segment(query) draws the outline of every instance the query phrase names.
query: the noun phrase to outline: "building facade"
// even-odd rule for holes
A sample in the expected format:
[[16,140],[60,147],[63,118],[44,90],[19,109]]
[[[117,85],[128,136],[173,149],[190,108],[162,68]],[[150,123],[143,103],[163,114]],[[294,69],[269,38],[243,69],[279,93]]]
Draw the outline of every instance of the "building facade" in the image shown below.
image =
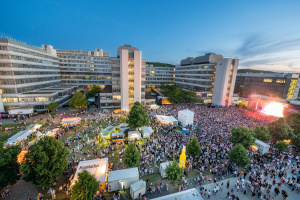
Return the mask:
[[285,99],[289,100],[293,100],[298,98],[300,82],[299,74],[294,74],[272,73],[238,73],[237,75],[235,87],[235,93],[239,94],[239,96],[247,98],[254,94]]
[[175,74],[175,68],[173,67],[157,67],[152,65],[154,64],[147,64],[146,67],[146,87],[158,87],[162,84],[172,85],[174,84]]
[[14,108],[26,108],[30,107],[37,111],[41,111],[46,110],[46,106],[52,101],[56,101],[58,104],[62,104],[69,99],[74,87],[67,87],[61,84],[61,79],[58,60],[55,49],[49,45],[42,45],[42,48],[38,48],[5,38],[0,38],[0,113]]
[[236,76],[239,60],[237,59],[225,58],[221,55],[213,54],[215,53],[208,53],[208,54],[194,58],[190,57],[182,60],[179,65],[175,65],[175,85],[187,90],[195,91],[197,95],[202,97],[204,103],[212,103],[216,105],[231,105],[231,99],[233,94]]

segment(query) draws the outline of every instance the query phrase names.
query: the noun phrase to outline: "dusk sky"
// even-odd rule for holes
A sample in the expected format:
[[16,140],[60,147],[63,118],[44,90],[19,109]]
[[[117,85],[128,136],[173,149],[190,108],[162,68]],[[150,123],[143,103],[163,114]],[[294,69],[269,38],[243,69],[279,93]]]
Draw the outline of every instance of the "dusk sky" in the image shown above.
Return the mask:
[[69,49],[92,50],[96,48],[101,48],[112,56],[116,56],[118,46],[128,44],[138,47],[143,53],[143,58],[149,61],[154,61],[178,64],[182,58],[202,55],[208,52],[214,52],[228,57],[240,59],[240,68],[263,69],[282,71],[300,71],[300,1],[266,0],[237,0],[233,1],[225,0],[214,1],[204,0],[193,1],[161,0],[128,0],[124,1],[112,0],[94,0],[76,1],[62,0],[58,1],[46,0],[14,0],[14,1],[1,1],[0,24],[0,36],[8,36],[31,45],[51,44],[58,49]]

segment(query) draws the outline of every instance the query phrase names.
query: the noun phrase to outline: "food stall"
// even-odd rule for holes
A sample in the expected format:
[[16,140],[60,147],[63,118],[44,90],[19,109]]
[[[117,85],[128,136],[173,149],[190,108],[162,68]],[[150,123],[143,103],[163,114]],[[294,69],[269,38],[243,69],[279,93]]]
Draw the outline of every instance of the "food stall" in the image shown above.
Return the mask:
[[136,168],[131,168],[120,170],[110,171],[108,177],[108,192],[111,192],[126,189],[130,187],[130,185],[138,181],[139,181],[139,174],[137,166]]
[[183,126],[193,125],[194,114],[195,113],[189,110],[182,110],[178,112],[178,120],[181,124]]
[[109,126],[107,127],[103,130],[100,132],[101,136],[105,139],[111,139],[111,135],[114,131],[115,133],[116,128],[113,126]]
[[156,119],[160,122],[158,123],[165,124],[172,124],[174,126],[178,126],[178,120],[172,116],[156,115],[155,114]]
[[108,158],[103,158],[101,159],[96,159],[92,160],[80,161],[77,167],[77,169],[74,178],[71,183],[71,186],[73,186],[78,178],[78,174],[83,171],[85,170],[89,172],[90,174],[96,178],[99,183],[105,183],[107,179]]
[[152,128],[150,127],[145,126],[143,127],[142,128],[142,132],[141,130],[143,138],[150,138],[151,134],[155,133],[154,132]]
[[140,140],[141,138],[141,133],[137,131],[129,131],[128,134],[128,139],[129,141]]
[[161,175],[162,178],[165,178],[166,176],[165,170],[170,163],[171,165],[171,162],[163,162],[165,163],[160,163],[159,171]]
[[81,118],[77,117],[73,117],[71,118],[63,118],[61,123],[63,127],[71,126],[75,126],[81,123]]
[[114,142],[122,142],[124,139],[124,133],[122,132],[115,132],[111,134],[111,140]]
[[133,200],[134,199],[138,199],[139,197],[139,195],[144,195],[146,192],[146,182],[142,180],[139,181],[134,183],[130,185],[130,194]]
[[44,134],[45,136],[54,137],[55,137],[55,136],[59,130],[59,128],[56,128],[50,131],[46,131]]

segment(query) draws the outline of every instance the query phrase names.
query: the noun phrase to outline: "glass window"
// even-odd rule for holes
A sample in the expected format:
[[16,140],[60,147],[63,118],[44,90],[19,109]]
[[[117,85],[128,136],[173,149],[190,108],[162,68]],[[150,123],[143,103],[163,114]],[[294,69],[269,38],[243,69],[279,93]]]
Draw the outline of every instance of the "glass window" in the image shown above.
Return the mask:
[[264,79],[264,82],[272,82],[272,79]]

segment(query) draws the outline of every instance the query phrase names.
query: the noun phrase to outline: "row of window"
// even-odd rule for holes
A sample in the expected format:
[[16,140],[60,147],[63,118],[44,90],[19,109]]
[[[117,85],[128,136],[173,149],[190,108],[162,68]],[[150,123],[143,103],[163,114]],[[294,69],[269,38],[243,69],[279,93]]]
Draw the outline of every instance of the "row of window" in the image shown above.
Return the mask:
[[2,102],[5,103],[10,103],[25,102],[39,102],[50,101],[53,99],[50,97],[36,97],[34,98],[25,98],[27,99],[23,98],[2,98]]
[[58,59],[58,58],[51,56],[39,53],[38,53],[31,51],[18,48],[14,47],[11,47],[10,45],[9,50],[14,52],[21,53],[33,56],[45,58],[50,59],[57,61]]

